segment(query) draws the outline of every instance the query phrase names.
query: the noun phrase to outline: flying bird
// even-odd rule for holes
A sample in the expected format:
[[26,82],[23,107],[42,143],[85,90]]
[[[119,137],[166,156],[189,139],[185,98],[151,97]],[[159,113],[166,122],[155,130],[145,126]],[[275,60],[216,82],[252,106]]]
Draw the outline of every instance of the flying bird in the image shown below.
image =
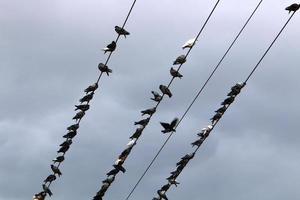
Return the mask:
[[148,116],[148,118],[140,120],[141,121],[134,122],[134,125],[140,125],[145,127],[149,122],[150,118]]
[[67,126],[67,130],[71,131],[75,131],[79,128],[79,124],[74,124],[72,125],[68,127]]
[[154,98],[151,98],[151,100],[158,102],[162,100],[162,96],[157,92],[153,91],[150,92],[154,95]]
[[51,197],[53,194],[51,190],[44,184],[42,186],[45,193],[46,193]]
[[188,48],[192,48],[194,45],[196,41],[196,38],[191,38],[193,39],[189,39],[182,47],[182,49]]
[[186,61],[186,56],[184,55],[180,55],[180,57],[179,55],[173,63],[173,65],[175,65],[184,64]]
[[113,165],[114,168],[122,172],[123,173],[127,172],[126,171],[126,169],[121,165]]
[[155,107],[141,111],[143,117],[144,114],[145,115],[151,115],[155,113],[156,111],[156,107]]
[[45,183],[48,182],[54,182],[52,181],[56,180],[56,176],[53,174],[49,175],[44,181]]
[[51,165],[51,168],[54,174],[56,174],[60,177],[62,174],[58,167],[53,165]]
[[89,93],[90,92],[94,92],[98,87],[98,83],[95,83],[87,87],[84,91],[84,92]]
[[59,156],[54,159],[53,160],[54,163],[59,162],[59,163],[63,162],[65,158],[63,157],[65,156]]
[[75,111],[79,110],[84,111],[85,111],[89,110],[90,106],[91,105],[86,104],[82,104],[80,105],[75,105],[76,108]]
[[115,26],[115,31],[120,35],[124,35],[125,39],[127,35],[130,35],[130,33],[123,28],[119,27],[120,26]]
[[104,51],[104,55],[106,52],[113,52],[116,48],[116,43],[117,42],[113,41],[111,43],[106,46],[106,48],[101,49]]
[[91,100],[92,100],[94,93],[90,93],[86,95],[78,101],[82,102],[80,103],[89,102]]
[[180,72],[176,70],[172,67],[171,66],[170,73],[174,78],[179,77],[177,78],[182,78],[183,76],[183,75],[179,73]]
[[112,69],[111,69],[106,65],[102,63],[99,63],[98,68],[100,71],[107,74],[108,77],[110,72],[111,73],[112,73]]
[[300,8],[300,4],[295,3],[291,5],[286,8],[285,10],[289,11],[289,14],[291,12],[295,12]]
[[85,114],[85,112],[81,110],[82,111],[77,112],[73,118],[72,119],[77,121],[80,120],[81,120],[81,119]]
[[141,128],[137,128],[136,130],[130,138],[130,139],[139,138],[142,133],[143,129],[143,127],[139,127]]
[[176,126],[178,122],[178,118],[174,118],[176,119],[173,119],[171,123],[160,122],[161,126],[165,129],[161,131],[163,133],[176,132],[175,127]]
[[77,131],[69,131],[68,133],[63,136],[63,138],[71,139],[75,137],[77,135]]
[[159,88],[163,94],[166,94],[170,99],[172,96],[172,94],[168,87],[164,85],[160,85]]

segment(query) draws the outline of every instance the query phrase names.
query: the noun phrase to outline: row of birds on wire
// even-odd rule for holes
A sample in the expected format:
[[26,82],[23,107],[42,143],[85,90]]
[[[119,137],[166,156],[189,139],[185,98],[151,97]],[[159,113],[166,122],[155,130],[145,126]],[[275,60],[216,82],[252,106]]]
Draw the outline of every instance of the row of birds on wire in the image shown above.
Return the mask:
[[[60,144],[57,157],[54,159],[52,164],[50,165],[52,172],[44,181],[42,185],[42,191],[34,195],[33,200],[44,200],[47,195],[52,196],[52,192],[49,188],[52,182],[62,175],[59,167],[65,158],[64,156],[71,146],[73,138],[77,135],[77,131],[81,120],[85,115],[85,113],[90,107],[89,103],[93,98],[94,93],[98,88],[99,78],[97,82],[89,86],[84,91],[86,95],[79,100],[80,104],[75,106],[75,111],[78,111],[72,119],[77,122],[67,127],[68,132],[62,137],[66,140]],[[157,102],[157,106],[141,111],[143,117],[147,114],[147,117],[135,122],[134,124],[139,126],[130,138],[125,150],[121,153],[113,166],[113,169],[107,173],[107,178],[102,181],[102,186],[93,199],[96,200],[102,199],[105,193],[119,172],[126,172],[125,168],[122,166],[124,162],[149,122],[151,117],[156,111],[158,105],[165,95],[171,98],[172,94],[169,88],[170,84],[168,86],[164,85],[159,86],[160,93],[152,90],[153,97],[150,99]],[[222,102],[222,107],[218,109],[212,119],[212,124],[202,130],[203,134],[199,134],[200,139],[197,140],[191,145],[199,147],[208,136],[210,132],[223,115],[245,84],[236,84],[228,95],[230,96]],[[172,184],[177,186],[178,182],[176,180],[177,177],[186,165],[193,157],[195,153],[185,155],[179,163],[177,168],[168,179],[169,183],[156,192],[160,196],[153,199],[167,199],[165,194]],[[182,78],[183,76],[179,72],[181,65],[185,63],[187,55],[182,55],[177,57],[173,64],[174,65],[180,65],[177,70],[172,67],[170,68],[170,72],[172,79],[177,78]],[[178,118],[175,118],[171,123],[161,122],[163,128],[162,133],[176,132],[175,128],[178,122]],[[107,61],[105,64],[101,63],[97,66],[101,73],[106,73],[108,76],[113,71],[107,66]],[[104,53],[108,52],[112,53],[116,48],[117,42],[113,41],[103,49]],[[130,33],[123,28],[115,25],[115,30],[118,34],[118,38],[121,34],[126,38]],[[191,49],[195,44],[197,38],[194,38],[187,41],[182,47],[183,49],[187,48]],[[299,8],[299,4],[293,4],[285,9],[291,12],[296,12]]]

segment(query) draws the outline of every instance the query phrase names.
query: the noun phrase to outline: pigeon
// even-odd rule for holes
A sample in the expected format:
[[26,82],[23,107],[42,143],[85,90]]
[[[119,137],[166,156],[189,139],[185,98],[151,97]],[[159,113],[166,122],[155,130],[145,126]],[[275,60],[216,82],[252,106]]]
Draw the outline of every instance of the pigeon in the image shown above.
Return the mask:
[[43,190],[43,192],[41,192],[37,194],[36,193],[33,197],[33,200],[44,200],[46,196],[46,194]]
[[79,128],[79,124],[74,124],[72,125],[68,127],[67,126],[67,130],[71,131],[75,131]]
[[178,176],[180,172],[176,170],[172,172],[171,173],[172,177],[177,177]]
[[156,107],[155,107],[141,111],[142,115],[142,116],[147,115],[151,115],[155,113],[156,111]]
[[236,96],[240,93],[241,89],[245,86],[245,83],[237,83],[236,85],[232,87],[230,93],[227,94],[227,96]]
[[223,113],[217,113],[209,120],[211,120],[213,124],[222,117]]
[[101,190],[99,191],[98,191],[96,195],[97,197],[97,199],[101,199],[102,200],[103,195],[104,197],[105,191]]
[[219,113],[220,113],[224,114],[227,109],[227,107],[225,106],[223,106],[214,112]]
[[174,78],[179,77],[177,78],[182,78],[183,76],[183,75],[179,73],[180,72],[176,70],[172,67],[171,66],[170,73]]
[[190,160],[182,160],[178,162],[177,161],[176,166],[185,166],[188,162]]
[[63,138],[71,139],[75,137],[77,135],[77,131],[69,131],[68,133],[63,136]]
[[139,138],[142,133],[143,129],[143,127],[139,127],[141,128],[137,128],[136,130],[130,138],[130,139]]
[[115,177],[113,176],[111,177],[109,177],[103,181],[102,182],[102,183],[106,183],[111,184],[115,179]]
[[94,92],[98,87],[98,83],[95,83],[87,87],[84,91],[84,92],[89,93],[90,92]]
[[52,182],[52,181],[56,180],[56,176],[53,174],[49,175],[44,181],[44,183],[48,182]]
[[169,183],[175,185],[177,188],[178,184],[181,184],[174,179],[169,179],[169,181],[168,179]]
[[166,196],[165,192],[164,192],[160,190],[158,190],[157,193],[158,194],[160,198],[167,200],[168,200],[167,196]]
[[115,176],[119,171],[119,170],[115,168],[113,169],[106,174],[108,176],[112,176],[110,175]]
[[106,65],[102,63],[99,63],[98,68],[101,72],[105,72],[107,75],[108,77],[110,72],[111,73],[112,73],[112,69],[111,69]]
[[86,95],[78,101],[82,102],[81,103],[87,102],[88,103],[91,99],[92,101],[93,95],[95,93],[90,93]]
[[191,142],[192,147],[197,146],[199,146],[197,147],[201,146],[204,140],[205,139],[201,138],[197,140],[192,143]]
[[289,11],[289,14],[291,12],[295,12],[300,8],[300,4],[295,3],[291,5],[286,8],[285,10]]
[[46,193],[51,197],[53,194],[49,188],[44,184],[42,186],[45,193]]
[[127,143],[127,147],[129,148],[133,147],[136,143],[136,140],[138,139],[135,138],[131,140]]
[[78,121],[76,120],[81,120],[81,119],[85,114],[85,112],[84,111],[80,111],[76,113],[76,115],[71,119]]
[[106,191],[109,187],[111,185],[108,183],[103,183],[103,184],[100,190]]
[[72,144],[72,140],[67,140],[65,141],[58,146],[62,146],[71,145]]
[[68,144],[67,146],[63,146],[56,152],[59,153],[63,153],[63,154],[67,152],[68,151],[70,146]]
[[90,106],[91,105],[86,104],[83,104],[79,105],[75,105],[76,108],[75,111],[80,110],[85,111],[89,110]]
[[102,200],[102,196],[104,196],[104,194],[101,196],[97,194],[97,195],[93,197],[93,200]]
[[197,134],[199,137],[204,138],[208,137],[213,127],[212,125],[208,125],[207,127],[202,129],[200,133]]
[[116,43],[117,42],[113,41],[108,45],[106,46],[108,47],[101,49],[104,51],[104,55],[106,52],[113,52],[116,48]]
[[154,98],[151,98],[151,100],[158,102],[162,100],[162,96],[157,92],[153,91],[150,92],[154,95]]
[[167,191],[170,187],[172,185],[169,184],[165,184],[167,185],[162,186],[161,190],[163,191]]
[[56,174],[60,177],[62,174],[58,167],[53,165],[51,165],[51,168],[54,174]]
[[182,49],[188,48],[192,48],[194,45],[196,41],[196,38],[191,38],[193,39],[189,39],[182,47]]
[[173,119],[171,123],[160,122],[161,126],[165,129],[161,131],[163,133],[176,132],[175,127],[176,126],[178,122],[178,118],[174,118],[176,119]]
[[186,56],[185,55],[181,55],[180,57],[179,55],[173,63],[173,65],[175,65],[182,64],[186,62]]
[[180,165],[178,165],[177,170],[177,171],[181,172],[184,168],[188,162],[189,161],[182,161],[184,162]]
[[127,157],[131,151],[132,148],[128,148],[124,150],[119,157],[119,158],[122,157]]
[[53,160],[54,163],[59,162],[60,163],[64,161],[64,156],[59,156],[54,159]]
[[135,122],[134,121],[134,125],[141,125],[145,127],[149,122],[150,118],[151,117],[144,119],[143,119],[139,121]]
[[125,159],[124,160],[125,157],[121,158],[119,158],[115,161],[115,165],[122,165],[124,163]]
[[172,96],[172,94],[168,87],[164,85],[160,85],[159,88],[163,94],[166,94],[170,99]]
[[125,39],[127,35],[130,35],[130,33],[123,28],[119,27],[120,26],[115,26],[115,31],[120,35],[124,35]]
[[114,168],[124,173],[126,172],[126,170],[123,166],[119,165],[113,165]]
[[193,158],[194,158],[195,153],[190,153],[192,154],[187,154],[183,157],[180,159],[185,160],[189,160]]
[[230,105],[232,103],[234,103],[232,102],[236,99],[234,98],[236,97],[232,96],[230,97],[229,97],[222,102],[221,105],[225,105],[223,106]]

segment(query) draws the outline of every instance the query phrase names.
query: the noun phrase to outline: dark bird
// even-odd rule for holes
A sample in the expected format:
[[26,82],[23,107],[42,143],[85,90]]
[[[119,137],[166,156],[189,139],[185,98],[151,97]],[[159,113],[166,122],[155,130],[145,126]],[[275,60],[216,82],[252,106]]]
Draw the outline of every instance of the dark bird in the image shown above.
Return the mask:
[[189,160],[193,158],[194,158],[195,153],[190,153],[192,154],[187,154],[180,159],[184,160]]
[[291,5],[286,8],[285,10],[289,11],[289,14],[291,12],[295,12],[300,8],[300,4],[295,3]]
[[168,87],[164,85],[160,85],[159,88],[163,94],[166,94],[170,99],[172,96],[172,94]]
[[99,63],[98,68],[100,71],[107,74],[108,77],[110,72],[111,73],[112,73],[112,69],[111,69],[106,65],[102,63]]
[[65,141],[58,146],[62,146],[71,145],[72,144],[72,140],[67,140]]
[[100,197],[101,200],[102,200],[102,198],[105,194],[106,191],[104,191],[100,189],[101,190],[97,192],[96,196]]
[[227,94],[227,96],[236,96],[240,93],[241,89],[245,86],[245,83],[237,83],[236,85],[232,87],[230,93]]
[[181,160],[175,164],[177,165],[175,166],[185,166],[187,164],[189,160]]
[[[124,157],[120,158],[119,158],[115,161],[115,165],[122,165],[124,162],[126,158]],[[125,159],[124,160],[124,158],[125,158]]]
[[223,116],[223,113],[218,113],[218,112],[209,120],[211,120],[213,124]]
[[172,67],[171,66],[170,73],[174,78],[179,77],[177,78],[182,78],[183,76],[183,75],[179,73],[180,72],[176,70]]
[[127,148],[123,151],[119,157],[119,158],[122,157],[127,157],[131,151],[132,147],[131,148]]
[[94,92],[98,87],[98,83],[95,83],[87,87],[84,91],[84,92],[89,93],[90,92]]
[[116,179],[114,178],[116,177],[113,176],[109,177],[103,181],[102,182],[102,183],[106,183],[110,184]]
[[222,102],[221,105],[225,105],[223,106],[229,105],[234,102],[235,98],[236,97],[233,96],[229,97]]
[[169,183],[176,186],[177,188],[178,184],[181,184],[174,179],[168,179]]
[[173,63],[173,65],[175,65],[182,64],[186,62],[186,56],[185,55],[181,55],[180,57],[179,55]]
[[224,113],[227,109],[227,107],[225,106],[223,106],[214,112],[219,113],[225,114]]
[[67,146],[63,146],[56,152],[59,153],[66,153],[69,149],[70,146],[68,144]]
[[44,184],[42,186],[45,193],[46,193],[51,197],[53,194],[49,188]]
[[[93,200],[102,200],[102,196],[101,196],[97,194],[97,195],[93,197]],[[103,195],[104,195],[104,194],[103,193]]]
[[175,127],[176,126],[178,122],[178,118],[174,118],[176,119],[173,119],[171,123],[160,122],[161,126],[165,129],[161,131],[163,133],[176,132]]
[[127,35],[130,35],[130,33],[123,28],[119,27],[120,26],[115,26],[115,31],[120,35],[124,35],[125,39]]
[[172,185],[168,184],[164,184],[166,185],[162,186],[161,190],[163,191],[167,191],[170,187]]
[[145,115],[151,115],[155,113],[156,111],[156,107],[155,107],[141,111],[143,117],[144,114]]
[[160,198],[167,200],[168,200],[168,199],[164,191],[158,190],[157,193],[158,194]]
[[54,174],[56,174],[60,177],[62,174],[58,167],[53,165],[51,165],[51,168]]
[[115,176],[119,171],[119,170],[115,168],[113,169],[106,174],[108,176]]
[[107,191],[108,187],[109,189],[110,184],[106,183],[103,183],[103,184],[101,188],[102,191]]
[[105,52],[103,53],[109,52],[113,52],[116,48],[116,43],[117,42],[113,41],[108,45],[106,46],[108,47],[101,49]]
[[178,164],[177,171],[181,172],[184,168],[188,162],[189,161],[183,161],[183,164],[179,165]]
[[54,159],[53,160],[54,163],[59,162],[59,163],[64,161],[65,157],[64,159],[64,156],[59,156]]
[[90,93],[86,95],[79,100],[81,103],[88,102],[91,100],[92,100],[94,93]]
[[84,111],[80,111],[75,114],[75,116],[71,119],[78,121],[76,120],[80,120],[85,114],[85,112]]
[[53,174],[49,175],[44,181],[45,183],[48,182],[54,182],[52,181],[56,180],[56,176]]
[[43,192],[41,192],[37,194],[36,193],[33,197],[33,200],[44,200],[46,196],[46,194],[43,190]]
[[150,118],[145,118],[147,119],[143,119],[139,121],[135,122],[134,121],[134,125],[140,125],[145,127],[149,122]]
[[122,172],[123,173],[127,172],[126,171],[126,169],[121,165],[113,165],[114,168]]
[[80,110],[85,111],[89,110],[90,106],[91,105],[86,104],[83,104],[79,105],[75,105],[76,108],[75,111]]
[[176,171],[172,171],[171,174],[173,178],[178,176],[180,173],[179,171],[175,170]]
[[79,124],[74,124],[72,125],[68,127],[67,126],[67,130],[71,131],[75,131],[79,128]]
[[197,140],[192,143],[191,142],[192,147],[197,146],[199,146],[197,147],[201,146],[204,140],[204,138],[201,138]]
[[142,133],[143,129],[142,127],[138,128],[136,130],[130,138],[130,139],[139,138]]
[[63,136],[63,138],[71,139],[75,137],[77,135],[77,131],[69,131],[68,133]]
[[162,96],[157,92],[153,91],[150,92],[154,95],[154,98],[151,98],[151,100],[158,102],[162,100]]

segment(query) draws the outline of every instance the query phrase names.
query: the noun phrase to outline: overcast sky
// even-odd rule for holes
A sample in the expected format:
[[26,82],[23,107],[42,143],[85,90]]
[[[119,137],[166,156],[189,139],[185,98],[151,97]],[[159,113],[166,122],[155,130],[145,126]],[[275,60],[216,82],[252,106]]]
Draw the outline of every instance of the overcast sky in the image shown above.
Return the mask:
[[[97,64],[106,58],[101,49],[116,38],[113,26],[122,24],[133,0],[43,0],[0,0],[0,106],[0,200],[18,200],[31,199],[34,194],[40,191],[42,182],[50,173],[50,166],[67,127],[72,123],[74,106],[83,95],[83,90],[98,78]],[[298,12],[241,94],[227,112],[201,149],[179,178],[180,186],[169,190],[168,197],[173,200],[187,199],[194,200],[204,199],[211,200],[297,200],[300,195],[300,151],[299,120],[300,116],[299,93],[300,16]],[[53,200],[75,200],[90,199],[98,190],[102,181],[135,129],[133,122],[141,119],[140,110],[154,106],[150,91],[158,89],[159,84],[166,84],[170,81],[169,69],[176,57],[186,52],[181,49],[182,43],[196,35],[216,1],[180,0],[156,0],[146,1],[138,0],[126,27],[131,34],[127,39],[121,38],[109,65],[113,70],[113,75],[103,78],[91,104],[91,108],[82,121],[79,132],[72,145],[61,168],[63,175],[52,186]],[[265,0],[238,42],[185,119],[154,165],[133,195],[131,199],[151,199],[166,180],[179,158],[192,150],[190,144],[196,137],[196,133],[208,124],[213,112],[220,104],[233,84],[244,80],[290,15],[283,8],[294,2],[290,0]],[[171,99],[165,98],[124,165],[128,172],[120,175],[106,194],[105,199],[124,199],[167,136],[160,133],[159,121],[169,121],[176,116],[181,116],[196,93],[257,4],[260,0],[222,0],[181,71],[184,76],[182,80],[175,80],[170,89],[174,95]]]

